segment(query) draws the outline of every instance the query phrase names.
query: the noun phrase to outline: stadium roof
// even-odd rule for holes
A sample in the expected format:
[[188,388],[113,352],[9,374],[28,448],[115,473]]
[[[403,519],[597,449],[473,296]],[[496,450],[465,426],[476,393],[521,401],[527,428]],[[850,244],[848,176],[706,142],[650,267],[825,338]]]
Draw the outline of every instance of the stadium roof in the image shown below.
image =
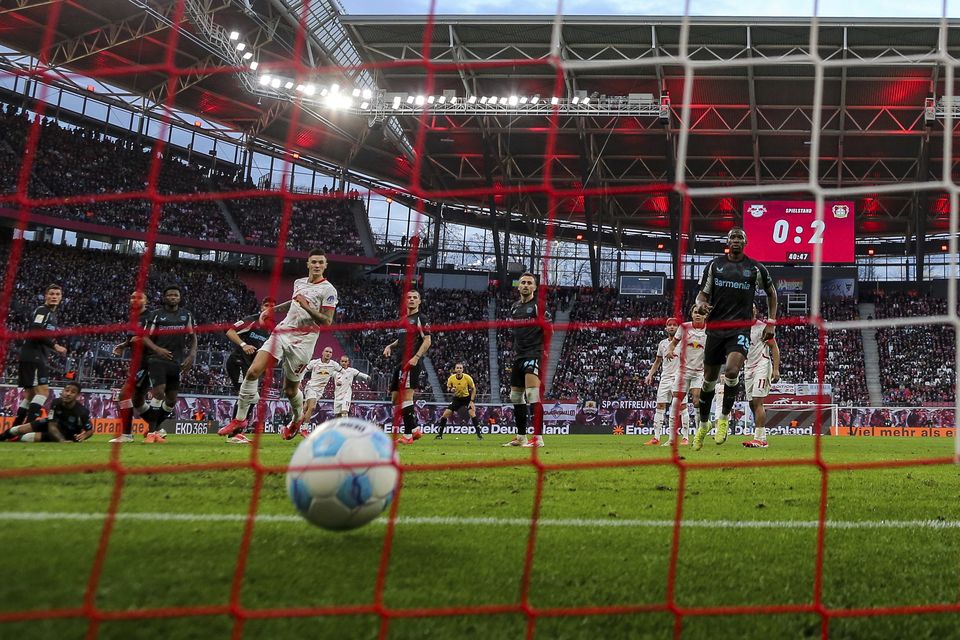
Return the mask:
[[[685,74],[681,18],[565,16],[558,45],[564,64],[560,73],[552,62],[553,16],[437,16],[428,30],[425,17],[341,15],[334,0],[315,0],[305,18],[304,43],[297,40],[301,0],[187,0],[181,13],[173,0],[86,0],[82,3],[15,0],[0,11],[0,42],[25,53],[40,54],[47,22],[59,10],[49,51],[52,63],[147,97],[149,103],[163,103],[169,85],[165,54],[175,19],[183,25],[173,63],[181,70],[173,103],[177,108],[396,184],[409,184],[414,165],[405,153],[420,138],[421,118],[400,115],[379,121],[314,105],[299,110],[289,101],[253,95],[250,79],[210,33],[237,31],[256,53],[261,69],[291,68],[295,50],[313,80],[412,94],[450,90],[459,95],[554,95],[558,80],[566,96],[670,95],[672,105],[669,124],[648,116],[560,116],[552,162],[553,187],[566,191],[586,186],[594,197],[565,199],[557,205],[557,217],[582,220],[587,213],[610,228],[669,229],[676,221],[679,199],[666,192],[623,193],[672,181],[681,135]],[[946,229],[946,198],[934,183],[943,178],[943,119],[925,119],[924,98],[946,94],[941,36],[948,55],[960,57],[960,23],[921,19],[821,19],[816,34],[822,84],[818,183],[827,190],[856,188],[858,234],[910,234],[923,211],[929,230]],[[810,60],[810,20],[798,19],[691,18],[687,48],[693,78],[684,180],[691,193],[694,230],[725,229],[736,216],[745,188],[764,184],[766,197],[802,197],[809,170],[818,68]],[[542,220],[550,203],[536,188],[543,185],[551,121],[541,115],[428,116],[422,138],[422,186],[429,193],[455,192],[449,199],[489,204],[475,192],[494,186],[506,189],[495,204]],[[432,76],[421,57],[428,31]],[[918,197],[911,185],[929,183]]]

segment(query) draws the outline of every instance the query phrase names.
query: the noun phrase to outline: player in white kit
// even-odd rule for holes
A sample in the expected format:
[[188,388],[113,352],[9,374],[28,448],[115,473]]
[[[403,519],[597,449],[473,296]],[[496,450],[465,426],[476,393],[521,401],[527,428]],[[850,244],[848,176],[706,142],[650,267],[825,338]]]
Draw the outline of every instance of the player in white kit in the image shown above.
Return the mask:
[[779,381],[780,352],[775,337],[765,342],[763,338],[767,322],[757,320],[757,308],[755,304],[753,311],[754,323],[750,330],[750,343],[745,366],[745,394],[754,416],[754,439],[743,442],[743,446],[750,448],[767,448],[765,411],[764,400],[769,393],[770,384]]
[[660,444],[660,438],[664,432],[663,426],[666,411],[672,400],[674,383],[679,366],[679,358],[669,356],[672,340],[679,326],[678,320],[670,317],[666,322],[664,329],[667,336],[658,345],[656,356],[645,379],[646,385],[651,385],[655,374],[662,364],[662,371],[657,393],[656,408],[654,419],[654,436],[644,444],[651,446]]
[[[321,357],[310,361],[307,365],[305,373],[311,375],[304,388],[305,407],[303,414],[304,422],[308,422],[312,417],[318,401],[322,395],[328,383],[334,374],[342,369],[341,365],[332,359],[333,351],[332,347],[325,347],[321,353]],[[305,436],[310,434],[301,429],[300,433]]]
[[298,432],[303,420],[304,397],[300,389],[300,384],[307,366],[313,355],[318,337],[317,327],[332,324],[338,300],[337,289],[323,276],[328,264],[323,250],[311,250],[307,261],[308,277],[297,279],[294,283],[292,300],[277,306],[274,310],[288,313],[258,351],[247,371],[239,392],[236,416],[228,426],[238,430],[246,427],[249,408],[259,400],[258,388],[260,379],[268,367],[272,368],[276,362],[281,361],[284,378],[284,393],[290,402],[292,410],[292,421],[282,429],[281,434],[284,440],[292,439]]
[[368,381],[371,379],[369,375],[365,374],[350,366],[351,362],[349,358],[345,355],[340,358],[341,370],[333,375],[335,387],[334,392],[334,415],[340,417],[348,417],[351,405],[353,389],[352,387],[354,379],[358,378],[363,381]]
[[668,349],[668,358],[675,358],[680,362],[673,389],[674,398],[670,413],[671,426],[668,439],[664,442],[663,446],[671,445],[676,434],[676,419],[679,412],[681,445],[688,444],[690,421],[686,399],[689,392],[695,408],[699,406],[699,396],[703,384],[704,364],[704,350],[706,342],[706,313],[699,307],[694,305],[691,311],[692,321],[681,324],[674,336]]

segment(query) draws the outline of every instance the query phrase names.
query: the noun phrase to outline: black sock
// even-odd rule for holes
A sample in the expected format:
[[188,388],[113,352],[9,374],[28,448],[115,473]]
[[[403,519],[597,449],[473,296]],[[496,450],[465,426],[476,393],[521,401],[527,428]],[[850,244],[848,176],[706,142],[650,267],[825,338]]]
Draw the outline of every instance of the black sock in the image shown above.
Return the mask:
[[17,414],[12,426],[16,426],[25,423],[27,419],[28,411],[28,407],[18,407]]
[[736,399],[739,385],[730,386],[725,384],[724,395],[722,403],[722,411],[723,415],[730,415]]
[[474,426],[474,427],[478,436],[482,434],[481,433],[479,422],[479,418],[475,416],[471,418],[472,425]]
[[415,413],[415,409],[413,405],[403,407],[401,412],[404,428],[404,435],[411,435],[417,426],[417,421]]
[[702,388],[700,395],[698,411],[700,422],[707,422],[710,418],[710,413],[715,395],[715,389],[708,390]]
[[439,435],[443,435],[444,434],[447,423],[447,419],[443,417],[439,420],[439,424],[440,430]]
[[25,422],[32,422],[40,417],[43,411],[43,405],[31,402],[28,409],[26,420]]
[[[1,433],[0,434],[0,441],[6,441],[14,437],[13,430],[13,426],[11,428]],[[16,426],[18,425],[13,425]]]
[[518,437],[526,435],[527,419],[527,408],[526,404],[514,404],[514,413]]

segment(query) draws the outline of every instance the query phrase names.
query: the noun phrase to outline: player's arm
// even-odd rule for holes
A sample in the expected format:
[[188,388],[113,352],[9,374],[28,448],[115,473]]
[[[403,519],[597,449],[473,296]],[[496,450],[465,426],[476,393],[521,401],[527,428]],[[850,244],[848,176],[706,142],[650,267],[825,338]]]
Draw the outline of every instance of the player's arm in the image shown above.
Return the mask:
[[765,266],[758,264],[758,272],[765,291],[767,295],[768,313],[768,317],[766,326],[763,335],[763,340],[769,340],[774,337],[778,310],[778,298],[775,284]]
[[[28,329],[34,331],[46,331],[47,320],[50,312],[45,306],[40,308],[33,314],[33,320]],[[53,338],[48,336],[37,336],[31,339],[35,342],[52,349],[61,355],[66,354],[67,350],[64,346],[57,344]]]
[[470,393],[470,404],[474,403],[476,395],[476,387],[471,376],[468,379],[468,389]]
[[257,351],[255,347],[246,343],[243,336],[249,333],[252,327],[251,317],[247,317],[234,323],[232,327],[226,331],[227,339],[242,349],[245,354],[252,355]]
[[452,393],[454,391],[453,384],[454,376],[452,375],[448,377],[448,378],[446,386],[446,389],[448,393]]
[[181,370],[185,372],[191,368],[196,358],[198,347],[198,339],[194,327],[193,315],[191,313],[188,320],[188,326],[191,343],[190,349],[187,356],[181,365]]
[[169,360],[173,359],[172,353],[168,350],[157,345],[152,338],[155,334],[156,328],[156,320],[157,316],[155,313],[150,319],[146,326],[146,331],[142,337],[143,344],[149,349],[162,358]]
[[392,350],[396,348],[399,344],[399,339],[392,342],[385,347],[383,353],[384,357],[390,357]]
[[310,316],[316,324],[327,326],[331,325],[333,321],[335,311],[335,307],[329,307],[325,306],[318,310],[314,309],[303,295],[298,295],[293,300],[302,307]]
[[771,338],[769,342],[772,364],[771,378],[769,382],[773,383],[778,382],[780,378],[780,350],[777,342],[775,338]]
[[60,430],[56,421],[52,417],[48,419],[46,429],[46,433],[50,435],[55,441],[60,442],[66,442],[66,439],[63,434]]
[[707,266],[701,277],[700,285],[696,300],[697,306],[709,313],[712,307],[709,302],[713,289],[713,264],[712,260]]
[[431,335],[427,334],[423,336],[423,341],[421,346],[416,353],[413,354],[408,364],[411,366],[415,366],[422,359],[432,343]]
[[370,382],[371,376],[367,374],[355,369],[356,373],[355,377],[357,377],[366,382]]
[[659,354],[655,358],[647,375],[645,381],[647,385],[652,384],[653,377],[655,376],[661,365],[662,359]]

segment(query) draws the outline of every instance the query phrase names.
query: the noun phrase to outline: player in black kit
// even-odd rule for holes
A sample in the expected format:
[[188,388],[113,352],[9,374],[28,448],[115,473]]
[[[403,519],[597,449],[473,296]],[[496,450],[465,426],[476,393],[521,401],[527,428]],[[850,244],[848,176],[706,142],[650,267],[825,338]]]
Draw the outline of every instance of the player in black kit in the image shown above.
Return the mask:
[[148,423],[147,443],[160,443],[165,441],[166,433],[158,427],[173,412],[180,384],[180,373],[191,369],[197,353],[197,339],[194,329],[195,323],[191,312],[181,308],[181,291],[178,285],[167,285],[163,291],[163,306],[151,313],[146,325],[148,334],[143,337],[144,344],[149,351],[147,358],[147,369],[152,391],[150,410],[144,418]]
[[421,297],[417,290],[411,288],[406,295],[406,312],[403,318],[406,327],[400,329],[398,338],[384,348],[383,356],[389,358],[393,355],[396,365],[393,371],[390,388],[392,404],[400,403],[403,426],[403,436],[397,438],[397,442],[403,444],[411,444],[420,437],[413,399],[415,391],[419,390],[422,371],[421,361],[432,343],[427,320],[420,311]]
[[[53,338],[40,336],[36,336],[25,340],[20,349],[18,371],[18,386],[25,390],[13,424],[17,425],[31,422],[40,415],[49,394],[49,373],[48,358],[53,351],[63,356],[68,351],[65,347],[54,342]],[[44,291],[44,304],[35,309],[30,318],[29,331],[55,331],[58,326],[58,308],[62,299],[62,288],[57,284],[49,284]]]
[[[108,442],[113,443],[123,443],[132,442],[133,412],[143,417],[150,410],[146,402],[146,394],[149,389],[149,381],[145,355],[143,351],[143,341],[134,333],[130,333],[124,341],[114,346],[112,352],[116,356],[121,356],[124,350],[129,347],[131,351],[131,367],[137,360],[138,366],[131,379],[127,374],[123,387],[117,395],[116,399],[118,403],[121,426],[121,433]],[[145,328],[149,317],[147,310],[147,297],[142,291],[133,291],[130,297],[131,317],[136,313],[141,328]]]
[[88,409],[76,400],[81,390],[79,384],[70,381],[64,388],[60,397],[52,403],[48,417],[13,427],[0,434],[0,441],[23,440],[54,442],[81,442],[93,435],[93,427]]
[[[227,337],[235,346],[226,363],[227,374],[233,385],[235,393],[239,393],[241,385],[257,351],[262,347],[270,336],[273,328],[273,310],[276,305],[274,298],[267,297],[262,301],[260,314],[249,315],[238,321],[226,332]],[[232,421],[218,431],[218,435],[228,436],[228,442],[244,444],[253,442],[243,434],[244,427],[234,427]],[[259,402],[259,393],[257,393],[254,405]],[[236,404],[233,417],[236,418]]]
[[[517,437],[502,446],[542,447],[544,444],[542,435],[543,413],[540,395],[540,368],[544,345],[544,332],[541,324],[513,328],[513,343],[514,357],[510,379],[511,391],[510,397],[513,405],[517,429]],[[540,320],[540,312],[535,297],[537,286],[536,279],[532,273],[527,272],[522,274],[518,282],[519,300],[512,305],[510,316],[512,320]],[[534,437],[528,441],[526,436],[528,417],[533,419]],[[549,313],[545,308],[542,312],[544,321],[552,321]]]
[[715,442],[722,445],[728,437],[729,417],[736,399],[740,372],[750,347],[750,328],[753,323],[753,307],[757,288],[762,288],[767,294],[768,314],[769,320],[763,336],[764,341],[774,338],[778,293],[766,267],[743,253],[747,240],[744,230],[735,226],[727,234],[728,253],[711,261],[702,274],[696,306],[709,314],[706,329],[707,338],[704,354],[704,380],[699,403],[699,424],[691,446],[696,451],[702,448],[704,438],[711,428],[710,413],[721,366],[724,365],[724,393],[720,416],[716,422]]

